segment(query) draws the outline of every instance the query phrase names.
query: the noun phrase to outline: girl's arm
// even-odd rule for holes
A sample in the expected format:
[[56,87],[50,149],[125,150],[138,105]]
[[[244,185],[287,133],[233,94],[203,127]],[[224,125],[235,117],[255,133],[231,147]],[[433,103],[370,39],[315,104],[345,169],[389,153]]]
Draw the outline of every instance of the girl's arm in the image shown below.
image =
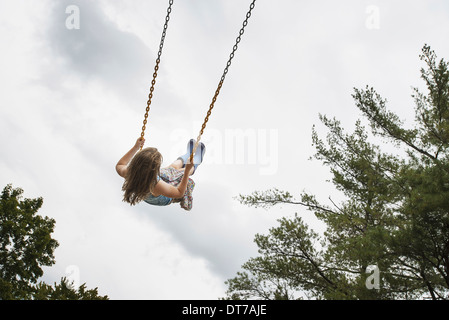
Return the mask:
[[156,196],[162,195],[174,199],[183,197],[187,187],[189,176],[189,174],[194,165],[192,164],[186,164],[183,177],[179,185],[175,187],[163,181],[159,181],[156,186],[153,192],[153,195]]
[[128,162],[129,163],[133,157],[144,144],[145,143],[145,139],[141,137],[139,138],[138,138],[135,144],[132,149],[131,149],[120,159],[116,165],[116,170],[119,175],[124,178],[126,175]]

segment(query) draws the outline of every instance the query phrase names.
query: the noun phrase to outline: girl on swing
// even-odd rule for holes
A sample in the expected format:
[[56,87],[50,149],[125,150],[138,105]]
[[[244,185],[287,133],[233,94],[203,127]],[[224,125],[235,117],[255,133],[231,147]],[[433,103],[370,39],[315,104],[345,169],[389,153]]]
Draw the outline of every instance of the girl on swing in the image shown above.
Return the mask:
[[187,151],[185,155],[181,156],[167,168],[161,168],[163,158],[159,151],[155,148],[146,148],[138,152],[145,142],[144,138],[140,137],[135,144],[119,161],[116,166],[116,170],[119,175],[125,179],[122,189],[124,196],[123,200],[131,205],[134,205],[142,201],[155,206],[166,206],[172,203],[180,203],[181,207],[186,210],[191,210],[192,206],[192,194],[195,184],[193,180],[188,177],[195,173],[198,166],[202,163],[205,151],[205,147],[203,143],[199,144],[193,159],[193,164],[188,162],[196,141],[191,139],[187,146]]

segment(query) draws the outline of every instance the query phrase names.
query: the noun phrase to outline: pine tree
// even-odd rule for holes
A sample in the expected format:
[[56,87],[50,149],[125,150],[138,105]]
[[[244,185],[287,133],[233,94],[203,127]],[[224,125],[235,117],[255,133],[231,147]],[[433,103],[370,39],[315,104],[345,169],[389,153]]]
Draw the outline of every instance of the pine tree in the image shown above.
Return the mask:
[[[269,208],[282,203],[296,204],[314,213],[317,218],[325,223],[326,231],[321,236],[309,228],[299,216],[279,220],[280,226],[270,229],[269,235],[256,235],[255,241],[259,248],[260,256],[251,259],[242,266],[244,270],[228,281],[227,299],[295,299],[299,298],[332,299],[449,299],[449,65],[443,60],[437,63],[437,56],[426,44],[420,57],[427,65],[420,71],[428,89],[427,95],[414,88],[415,114],[415,128],[407,129],[397,114],[387,110],[387,102],[372,88],[354,89],[353,99],[369,124],[371,135],[358,119],[353,134],[346,134],[339,121],[320,115],[320,120],[329,130],[325,140],[321,139],[314,126],[312,140],[316,150],[315,158],[330,168],[333,186],[344,195],[344,200],[336,204],[330,196],[328,205],[320,203],[314,195],[303,192],[297,201],[290,193],[276,189],[239,196],[240,202],[249,206]],[[383,151],[382,145],[369,142],[378,137],[399,148],[396,154]],[[369,285],[374,276],[378,276],[378,288]],[[372,273],[373,267],[378,273]]]

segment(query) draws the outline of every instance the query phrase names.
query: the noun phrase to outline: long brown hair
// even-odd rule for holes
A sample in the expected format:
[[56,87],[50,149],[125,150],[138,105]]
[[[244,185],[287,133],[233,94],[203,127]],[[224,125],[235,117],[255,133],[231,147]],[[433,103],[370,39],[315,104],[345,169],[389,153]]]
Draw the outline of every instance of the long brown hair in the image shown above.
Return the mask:
[[146,148],[136,154],[129,164],[125,178],[125,181],[122,187],[122,191],[124,191],[124,196],[123,201],[127,202],[134,205],[141,201],[146,199],[152,192],[157,183],[157,178],[159,174],[162,161],[162,156],[156,148]]

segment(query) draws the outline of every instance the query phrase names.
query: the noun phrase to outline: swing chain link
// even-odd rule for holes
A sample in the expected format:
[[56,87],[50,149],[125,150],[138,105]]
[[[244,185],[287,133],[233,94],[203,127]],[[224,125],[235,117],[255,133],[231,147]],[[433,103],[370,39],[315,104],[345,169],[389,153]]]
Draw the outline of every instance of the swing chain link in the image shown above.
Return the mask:
[[[157,55],[156,64],[154,68],[153,79],[151,82],[150,92],[148,98],[146,110],[144,117],[141,135],[141,139],[143,140],[145,134],[146,126],[148,119],[148,115],[150,110],[150,106],[152,102],[153,94],[155,86],[159,68],[159,64],[160,64],[163,47],[164,44],[171,12],[172,11],[172,7],[174,0],[169,0],[169,5],[167,10],[167,14],[165,20],[158,53]],[[143,146],[139,149],[142,150]]]
[[193,157],[196,152],[198,146],[205,129],[210,116],[214,107],[219,94],[224,82],[230,66],[237,50],[238,46],[245,31],[245,27],[248,25],[248,21],[251,16],[253,8],[254,10],[256,0],[253,0],[247,13],[245,19],[237,37],[231,53],[227,62],[224,70],[210,105],[198,136],[194,147],[190,156],[190,163],[193,163]]

